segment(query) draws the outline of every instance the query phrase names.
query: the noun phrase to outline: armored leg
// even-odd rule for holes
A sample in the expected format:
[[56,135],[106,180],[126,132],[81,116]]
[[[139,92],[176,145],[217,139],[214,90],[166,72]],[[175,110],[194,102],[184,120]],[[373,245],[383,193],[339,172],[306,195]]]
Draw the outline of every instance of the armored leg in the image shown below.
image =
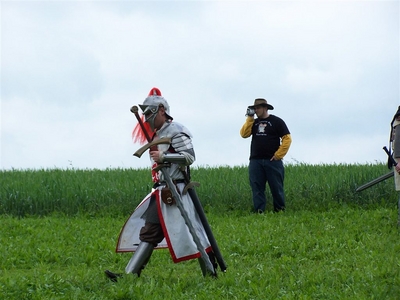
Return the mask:
[[130,260],[125,269],[125,270],[127,274],[132,273],[136,273],[139,277],[141,272],[142,271],[149,260],[154,248],[154,244],[146,242],[141,242]]
[[207,268],[205,263],[203,259],[201,257],[199,258],[198,259],[203,276],[205,277],[208,275],[213,277],[217,277],[217,273],[216,268],[217,270],[217,265],[214,253],[212,252],[208,252],[210,253],[207,253],[210,260],[214,268],[213,272],[212,272]]

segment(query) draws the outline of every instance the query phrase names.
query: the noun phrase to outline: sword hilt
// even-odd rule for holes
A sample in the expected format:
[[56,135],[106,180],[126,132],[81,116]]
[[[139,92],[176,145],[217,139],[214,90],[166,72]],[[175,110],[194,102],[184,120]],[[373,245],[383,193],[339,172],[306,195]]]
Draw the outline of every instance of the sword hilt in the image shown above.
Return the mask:
[[383,148],[383,149],[387,154],[393,166],[396,166],[397,164],[396,160],[395,160],[385,145]]

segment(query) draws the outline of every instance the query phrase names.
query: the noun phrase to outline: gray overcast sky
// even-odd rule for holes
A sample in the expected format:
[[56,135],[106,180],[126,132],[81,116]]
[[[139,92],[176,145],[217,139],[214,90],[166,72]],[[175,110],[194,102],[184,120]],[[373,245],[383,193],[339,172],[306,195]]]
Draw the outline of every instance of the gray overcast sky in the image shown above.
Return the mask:
[[371,163],[387,161],[382,147],[388,144],[390,123],[399,103],[400,62],[399,57],[399,1],[1,1],[1,169],[80,168],[148,168],[150,163],[147,154],[140,159],[131,155],[141,146],[132,142],[131,133],[136,121],[129,108],[143,101],[152,87],[158,87],[171,106],[171,115],[192,132],[197,158],[195,166],[239,166],[248,164],[250,139],[242,139],[239,134],[247,107],[258,97],[265,97],[275,108],[271,113],[283,118],[291,131],[293,143],[285,159],[286,163],[328,164],[337,163]]

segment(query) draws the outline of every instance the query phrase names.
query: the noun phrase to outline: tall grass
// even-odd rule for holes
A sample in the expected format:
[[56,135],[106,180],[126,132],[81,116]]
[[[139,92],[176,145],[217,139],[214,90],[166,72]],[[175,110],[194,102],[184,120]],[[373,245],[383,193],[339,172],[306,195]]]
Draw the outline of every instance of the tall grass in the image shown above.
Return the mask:
[[[66,215],[77,215],[81,214],[96,215],[112,214],[117,215],[129,213],[151,189],[152,185],[149,169],[110,169],[104,170],[42,169],[40,170],[20,170],[0,171],[1,180],[0,203],[0,214],[4,214],[21,217],[32,215],[44,216],[54,212],[60,212]],[[354,193],[357,187],[390,171],[382,164],[354,165],[349,164],[329,165],[319,165],[295,164],[286,166],[285,189],[288,210],[301,210],[324,211],[344,205],[370,207],[394,205],[397,197],[394,191],[393,179],[389,179],[359,193]],[[223,213],[239,210],[251,210],[251,192],[248,181],[248,173],[247,166],[241,166],[233,167],[224,166],[215,168],[201,167],[192,169],[192,180],[200,183],[200,187],[196,188],[197,193],[206,211],[210,210]],[[270,200],[269,191],[267,187],[267,194]],[[271,208],[271,200],[268,207]]]

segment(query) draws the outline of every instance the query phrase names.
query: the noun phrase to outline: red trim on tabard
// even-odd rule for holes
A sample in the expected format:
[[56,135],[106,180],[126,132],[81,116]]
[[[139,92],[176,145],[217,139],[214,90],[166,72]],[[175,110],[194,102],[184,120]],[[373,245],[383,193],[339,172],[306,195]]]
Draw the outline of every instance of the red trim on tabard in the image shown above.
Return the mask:
[[[135,252],[135,250],[128,249],[126,250],[118,250],[118,246],[120,245],[120,241],[122,234],[121,234],[123,231],[127,223],[134,212],[132,212],[132,213],[127,219],[121,229],[120,232],[117,243],[116,244],[116,248],[115,252],[118,253],[124,253],[131,252]],[[157,191],[154,191],[149,197],[144,199],[136,208],[135,210],[144,205],[146,201],[150,201],[151,195],[155,193],[157,194]],[[169,247],[165,246],[158,246],[154,248],[157,249],[165,249]]]
[[[121,234],[123,231],[126,225],[130,218],[131,217],[128,217],[121,229],[120,232],[116,246],[116,248],[115,252],[118,253],[129,252],[133,252],[131,251],[124,251],[118,250],[118,245],[120,244]],[[144,204],[145,201],[144,201],[137,206],[138,207],[139,207]]]
[[[201,253],[200,252],[194,253],[196,254],[184,256],[180,258],[177,258],[175,253],[171,245],[170,237],[169,237],[168,233],[162,213],[161,208],[161,200],[158,194],[156,199],[158,211],[160,221],[164,234],[168,247],[171,256],[174,263],[178,263],[184,261],[201,257]],[[206,252],[211,251],[211,247],[210,247],[206,249]]]
[[[183,261],[201,257],[200,251],[192,255],[185,256],[180,258],[177,258],[171,246],[170,239],[166,227],[164,219],[161,212],[161,206],[160,191],[156,189],[149,197],[145,199],[138,205],[136,209],[143,205],[146,201],[150,201],[149,199],[154,193],[155,197],[160,221],[166,241],[168,246],[158,246],[154,249],[163,249],[168,248],[174,263],[182,262]],[[121,234],[130,218],[129,216],[125,222],[121,229],[117,243],[115,252],[119,253],[136,252],[133,250],[118,250],[118,245],[120,244]],[[211,246],[204,250],[208,253],[212,251],[212,247]]]

